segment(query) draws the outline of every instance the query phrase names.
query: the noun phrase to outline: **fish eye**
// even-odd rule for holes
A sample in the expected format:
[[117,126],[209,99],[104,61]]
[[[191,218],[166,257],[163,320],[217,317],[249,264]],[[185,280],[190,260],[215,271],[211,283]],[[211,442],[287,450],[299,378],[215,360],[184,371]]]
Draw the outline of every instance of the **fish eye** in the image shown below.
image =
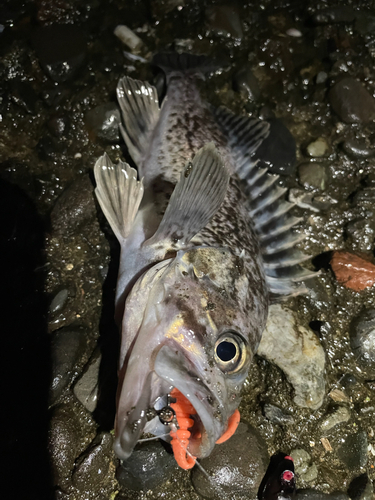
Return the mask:
[[215,360],[218,366],[224,373],[229,374],[235,373],[242,368],[247,358],[247,351],[245,343],[242,337],[238,334],[234,332],[227,332],[218,338],[215,345]]

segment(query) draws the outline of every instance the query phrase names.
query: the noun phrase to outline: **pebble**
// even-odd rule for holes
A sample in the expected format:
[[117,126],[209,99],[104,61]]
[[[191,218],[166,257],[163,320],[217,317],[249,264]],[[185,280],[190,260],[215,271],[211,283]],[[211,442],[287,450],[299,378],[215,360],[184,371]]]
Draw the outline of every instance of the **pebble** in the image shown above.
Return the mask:
[[368,261],[351,253],[343,251],[334,251],[330,264],[338,282],[348,288],[358,292],[370,287],[375,283],[375,265]]
[[316,490],[309,488],[304,489],[298,489],[294,500],[351,500],[348,495],[342,492],[337,492],[329,494]]
[[94,198],[94,188],[91,182],[89,175],[86,174],[77,178],[62,194],[55,203],[50,216],[52,229],[56,235],[68,235],[74,233],[80,227],[96,216],[96,210]]
[[95,436],[96,425],[90,414],[83,409],[81,405],[73,401],[69,401],[60,405],[54,409],[50,423],[49,440],[48,446],[51,458],[54,484],[64,490],[70,486],[73,471],[76,459],[86,448]]
[[259,83],[253,72],[246,66],[236,73],[233,78],[233,86],[234,90],[240,93],[243,97],[249,101],[257,101],[260,96],[260,92]]
[[343,5],[341,6],[333,6],[319,11],[313,15],[313,22],[318,25],[320,24],[349,23],[353,22],[355,20],[357,12],[350,6]]
[[270,120],[270,128],[268,137],[265,139],[257,150],[255,155],[255,159],[260,159],[267,167],[272,174],[293,175],[295,171],[296,161],[296,143],[294,138],[286,126],[282,122],[281,120],[275,118]]
[[298,38],[302,36],[302,32],[295,28],[291,28],[286,31],[287,36],[296,37]]
[[85,124],[90,134],[97,138],[102,139],[110,143],[119,143],[120,141],[119,126],[121,122],[120,111],[116,103],[104,103],[88,111],[85,116]]
[[301,185],[307,188],[311,188],[316,189],[323,191],[326,189],[329,178],[327,166],[319,163],[310,162],[308,163],[303,163],[298,167],[298,171],[299,181]]
[[122,461],[120,466],[117,470],[116,477],[120,485],[125,488],[136,491],[151,490],[159,486],[169,479],[173,471],[177,470],[178,466],[174,458],[173,454],[167,452],[160,442],[149,442],[140,445],[134,450],[129,460]]
[[357,364],[365,373],[368,378],[375,378],[375,309],[365,309],[351,322],[350,329],[350,344]]
[[294,461],[295,472],[298,476],[301,481],[308,483],[314,481],[317,477],[318,473],[318,469],[316,465],[311,463],[311,457],[309,453],[302,449],[293,449],[290,453]]
[[70,385],[76,373],[77,367],[82,365],[86,362],[88,357],[87,347],[87,332],[83,329],[74,329],[66,327],[59,330],[52,335],[51,346],[51,377],[50,398],[51,404],[55,404]]
[[237,39],[242,39],[243,33],[239,11],[237,6],[233,4],[227,5],[219,5],[211,6],[206,9],[206,19],[210,28],[218,33],[231,36]]
[[25,110],[28,114],[35,115],[36,113],[36,103],[38,98],[36,93],[30,83],[25,81],[16,80],[12,82],[10,93],[12,100],[19,106]]
[[269,460],[266,443],[254,427],[241,422],[235,434],[225,443],[216,446],[210,456],[200,461],[203,468],[215,483],[216,489],[208,478],[199,468],[195,467],[192,472],[192,483],[197,493],[207,499],[219,499],[226,498],[227,494],[234,495],[239,499],[255,498],[261,482],[266,471]]
[[136,54],[140,53],[143,45],[143,41],[128,27],[124,25],[118,25],[114,31],[114,35],[119,38],[120,41],[130,49],[132,53]]
[[374,247],[375,233],[375,222],[373,218],[369,217],[367,218],[355,219],[347,224],[345,228],[347,235],[353,249],[362,252],[367,252],[371,251]]
[[325,83],[328,77],[328,74],[326,72],[322,71],[321,71],[317,74],[316,79],[316,84],[321,84]]
[[96,349],[88,364],[85,368],[83,373],[78,379],[74,386],[73,391],[77,398],[89,412],[93,412],[96,408],[98,395],[98,380],[101,361],[101,354],[99,349]]
[[366,473],[365,473],[353,479],[349,486],[348,491],[349,497],[350,495],[351,500],[373,500],[374,490],[372,482]]
[[69,291],[66,289],[62,289],[56,294],[51,303],[49,309],[49,313],[53,313],[57,312],[63,308],[69,295]]
[[72,79],[78,70],[84,63],[86,52],[86,40],[80,26],[68,24],[53,24],[48,26],[38,27],[32,33],[31,39],[41,65],[44,70],[50,77],[53,81],[61,83]]
[[351,434],[341,438],[344,443],[338,448],[337,453],[338,458],[345,464],[347,468],[351,471],[357,470],[365,467],[367,463],[367,449],[368,445],[367,436],[365,431],[360,431],[355,434]]
[[317,140],[311,143],[307,146],[307,154],[311,157],[320,157],[325,156],[328,151],[328,146],[327,142],[324,138],[320,137]]
[[264,414],[266,418],[275,424],[282,425],[290,425],[294,424],[294,419],[292,415],[286,413],[279,407],[269,403],[264,404]]
[[341,406],[336,409],[336,410],[323,420],[321,427],[322,431],[328,431],[330,430],[337,425],[341,423],[347,422],[350,418],[351,416],[349,409],[345,406]]
[[114,459],[114,455],[112,451],[113,437],[108,433],[102,433],[96,437],[94,441],[84,453],[77,461],[72,478],[74,486],[82,493],[88,492],[92,495],[95,491],[98,496],[104,494],[106,489],[108,496],[113,488],[115,469],[113,463]]
[[325,394],[325,354],[317,336],[312,331],[297,323],[291,311],[278,304],[272,304],[269,310],[268,322],[258,349],[258,354],[279,367],[285,374],[295,391],[294,401],[298,406],[317,409],[322,405]]
[[332,108],[344,123],[361,123],[365,124],[371,121],[375,118],[375,100],[370,93],[366,90],[364,86],[354,78],[349,76],[343,78],[332,87],[329,93],[329,98]]
[[367,140],[363,139],[352,138],[347,140],[343,143],[343,150],[351,157],[355,159],[363,159],[371,157],[375,154],[375,150],[367,145]]

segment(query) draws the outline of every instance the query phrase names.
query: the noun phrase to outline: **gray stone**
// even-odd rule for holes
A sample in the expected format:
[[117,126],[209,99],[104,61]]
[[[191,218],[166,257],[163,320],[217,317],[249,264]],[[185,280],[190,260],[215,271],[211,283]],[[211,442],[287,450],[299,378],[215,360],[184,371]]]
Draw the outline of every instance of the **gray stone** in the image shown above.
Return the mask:
[[371,378],[375,377],[375,309],[367,309],[362,311],[352,322],[350,326],[350,344],[357,364],[365,374],[367,376]]
[[322,421],[321,427],[322,431],[328,431],[337,425],[341,423],[347,422],[350,419],[351,415],[349,409],[345,406],[340,406],[333,412]]
[[373,500],[374,489],[371,481],[367,474],[363,474],[353,479],[348,489],[348,493],[351,499],[352,500]]
[[351,500],[348,495],[342,492],[337,492],[330,494],[325,493],[320,491],[308,488],[306,489],[298,489],[296,495],[295,500]]
[[274,405],[268,403],[264,405],[264,414],[266,418],[275,424],[282,425],[292,425],[294,422],[294,418],[290,415],[286,413],[280,408]]
[[52,335],[51,346],[51,377],[52,381],[50,389],[50,401],[52,405],[57,402],[64,392],[70,385],[76,373],[77,367],[88,357],[87,348],[87,334],[85,330],[78,328],[74,329],[66,327],[59,330]]
[[262,143],[255,153],[255,158],[259,160],[266,165],[270,172],[275,174],[290,175],[294,174],[296,162],[296,144],[294,138],[286,126],[278,119],[273,119],[269,121],[270,125],[269,135]]
[[355,159],[362,159],[371,157],[375,154],[375,150],[370,147],[367,143],[365,139],[352,138],[347,140],[343,143],[343,150],[351,157]]
[[327,142],[324,138],[320,137],[315,141],[311,143],[307,146],[307,154],[311,157],[321,157],[326,155],[328,151],[328,146]]
[[63,308],[65,303],[68,298],[70,292],[66,289],[62,289],[56,294],[51,302],[49,309],[50,313],[54,313],[57,312]]
[[352,77],[345,77],[335,84],[331,89],[329,93],[329,97],[332,108],[340,118],[340,119],[346,123],[367,123],[371,121],[375,118],[375,100],[362,84]]
[[133,452],[129,459],[121,462],[121,466],[117,470],[116,476],[120,485],[128,489],[137,491],[153,489],[160,485],[169,479],[171,475],[178,467],[173,455],[167,452],[159,442],[150,442],[139,445]]
[[114,477],[115,468],[113,466],[113,471],[110,475],[110,466],[114,459],[114,454],[112,450],[113,438],[109,433],[104,433],[96,437],[94,441],[79,459],[76,464],[72,478],[73,484],[76,488],[82,492],[101,491],[106,482],[110,487]]
[[311,466],[307,468],[307,469],[304,473],[300,474],[300,479],[305,482],[308,483],[315,481],[316,478],[317,480],[318,474],[318,469],[316,465],[317,464],[312,464]]
[[311,457],[309,453],[303,449],[295,449],[290,452],[290,456],[293,458],[294,462],[295,472],[298,474],[302,474],[306,472],[311,463]]
[[311,188],[316,189],[323,191],[326,189],[329,177],[328,172],[326,165],[318,163],[311,162],[301,164],[298,168],[298,172],[299,180],[300,184],[307,188]]
[[91,358],[82,375],[78,379],[74,386],[73,392],[77,398],[88,411],[92,412],[96,409],[98,394],[98,380],[101,361],[101,354],[99,349],[96,350]]
[[120,143],[119,125],[121,122],[120,111],[116,103],[109,102],[100,105],[88,111],[85,116],[85,120],[86,126],[90,134],[106,141],[110,143]]
[[70,401],[59,406],[54,409],[50,423],[49,440],[49,450],[52,462],[52,471],[54,478],[54,483],[63,489],[68,488],[71,484],[72,475],[76,459],[86,448],[95,436],[96,425],[88,413],[78,404]]
[[366,432],[364,431],[360,431],[355,434],[350,434],[343,438],[343,444],[338,448],[337,453],[338,458],[347,466],[349,470],[357,470],[362,468],[366,466],[367,460],[367,448],[368,444]]
[[317,84],[321,84],[325,83],[328,77],[328,74],[326,72],[322,71],[321,71],[317,74],[316,78],[316,82]]
[[295,391],[294,401],[298,406],[316,409],[320,407],[325,395],[325,380],[324,376],[325,366],[325,354],[319,340],[312,330],[308,329],[297,323],[291,311],[278,304],[274,304],[270,306],[267,325],[258,349],[258,354],[279,367],[285,374]]
[[79,25],[61,24],[54,24],[47,26],[39,27],[34,30],[32,34],[32,42],[35,49],[41,65],[45,72],[56,82],[64,82],[72,79],[83,64],[85,59],[86,47],[86,40],[82,29]]
[[229,494],[234,495],[238,498],[255,498],[262,479],[268,465],[267,445],[256,429],[244,423],[240,423],[236,433],[225,443],[216,446],[210,456],[200,461],[201,465],[207,473],[211,480],[197,467],[193,469],[192,476],[193,485],[198,494],[209,499],[223,499]]

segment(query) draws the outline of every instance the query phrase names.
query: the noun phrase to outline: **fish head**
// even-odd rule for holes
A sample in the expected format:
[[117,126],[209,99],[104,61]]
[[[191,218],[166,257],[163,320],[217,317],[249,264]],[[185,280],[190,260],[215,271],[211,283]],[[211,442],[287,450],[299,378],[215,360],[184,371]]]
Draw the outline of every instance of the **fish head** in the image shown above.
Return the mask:
[[120,458],[128,458],[143,430],[149,431],[157,435],[169,430],[162,427],[152,431],[147,423],[147,413],[157,408],[157,401],[163,401],[173,388],[178,389],[189,401],[194,408],[192,429],[188,449],[194,456],[202,458],[210,454],[216,442],[227,429],[229,419],[240,403],[240,393],[264,326],[267,311],[263,311],[256,300],[248,300],[249,279],[242,258],[234,255],[226,248],[196,247],[187,251],[179,251],[148,290],[147,298],[143,297],[145,305],[142,311],[138,311],[135,302],[132,308],[132,291],[129,296],[125,309],[129,324],[133,324],[128,317],[138,315],[138,330],[129,349],[120,372],[120,384],[116,422],[115,451]]

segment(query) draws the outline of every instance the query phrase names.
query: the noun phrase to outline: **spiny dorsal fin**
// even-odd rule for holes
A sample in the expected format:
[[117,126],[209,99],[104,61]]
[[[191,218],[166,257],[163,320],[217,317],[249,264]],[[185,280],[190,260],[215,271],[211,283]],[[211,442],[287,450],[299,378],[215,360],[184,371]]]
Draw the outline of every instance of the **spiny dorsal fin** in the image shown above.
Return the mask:
[[126,163],[120,161],[117,165],[113,164],[106,153],[97,160],[94,169],[94,174],[97,185],[95,192],[101,208],[117,238],[120,242],[128,236],[130,232],[137,212],[143,196],[143,180],[137,182],[137,172]]
[[119,80],[117,87],[117,97],[121,109],[124,126],[120,125],[120,130],[132,158],[140,169],[142,161],[149,146],[149,141],[160,115],[160,111],[157,92],[155,88],[147,82],[138,81],[125,77]]
[[157,231],[147,244],[163,243],[167,246],[178,242],[179,246],[184,246],[194,236],[208,224],[223,202],[227,191],[229,180],[229,174],[222,158],[213,143],[209,143],[199,150],[192,161],[187,164],[173,192],[163,218]]

